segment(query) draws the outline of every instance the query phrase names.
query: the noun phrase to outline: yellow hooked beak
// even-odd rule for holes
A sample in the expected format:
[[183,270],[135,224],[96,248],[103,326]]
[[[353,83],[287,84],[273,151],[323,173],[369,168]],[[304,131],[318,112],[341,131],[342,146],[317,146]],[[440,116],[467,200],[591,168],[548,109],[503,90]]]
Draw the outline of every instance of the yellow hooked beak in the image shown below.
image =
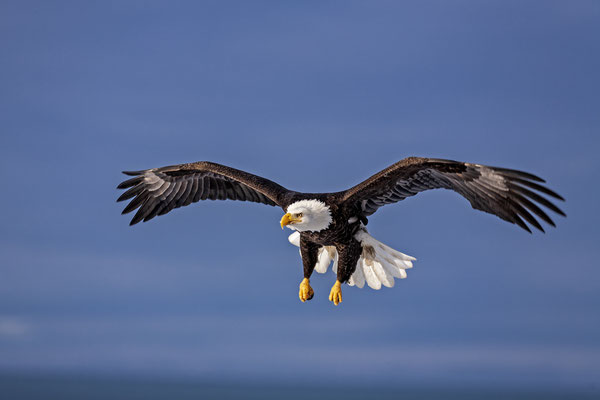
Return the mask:
[[280,222],[281,226],[282,229],[289,224],[298,223],[296,222],[301,222],[303,221],[299,218],[296,218],[291,215],[290,213],[286,213],[282,218]]

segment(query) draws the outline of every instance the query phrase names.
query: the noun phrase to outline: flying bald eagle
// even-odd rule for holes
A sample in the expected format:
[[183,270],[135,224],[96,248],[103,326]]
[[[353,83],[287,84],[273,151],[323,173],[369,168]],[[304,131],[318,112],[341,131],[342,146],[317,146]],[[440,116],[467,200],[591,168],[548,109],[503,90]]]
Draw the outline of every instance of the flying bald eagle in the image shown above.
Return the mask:
[[299,297],[302,302],[312,299],[314,293],[309,282],[313,269],[322,274],[326,272],[332,260],[337,279],[330,292],[329,298],[336,306],[342,301],[341,286],[344,282],[361,288],[366,284],[377,291],[382,286],[393,287],[395,278],[403,279],[415,258],[397,251],[374,239],[366,230],[367,218],[384,205],[398,202],[425,190],[441,188],[453,190],[467,199],[475,209],[491,213],[532,233],[525,221],[543,232],[542,227],[533,214],[554,227],[554,222],[537,204],[541,205],[564,217],[565,213],[541,194],[565,201],[559,194],[539,184],[545,182],[541,178],[522,171],[440,159],[409,157],[394,164],[348,190],[332,193],[302,193],[289,190],[270,180],[226,166],[206,161],[122,173],[134,177],[118,184],[118,189],[128,189],[116,201],[132,199],[123,211],[123,215],[138,209],[130,224],[146,221],[180,207],[202,200],[235,200],[255,202],[281,207],[285,212],[280,222],[282,229],[286,226],[294,231],[289,238],[290,242],[299,247],[303,265],[304,278],[300,284]]

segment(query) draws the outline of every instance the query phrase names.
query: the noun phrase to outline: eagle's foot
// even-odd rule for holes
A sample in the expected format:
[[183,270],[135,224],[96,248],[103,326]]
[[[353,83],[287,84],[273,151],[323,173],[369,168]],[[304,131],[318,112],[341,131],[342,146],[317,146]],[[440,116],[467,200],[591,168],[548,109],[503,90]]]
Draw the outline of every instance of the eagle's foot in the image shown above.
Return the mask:
[[336,281],[332,288],[330,292],[329,299],[331,301],[337,306],[338,304],[342,302],[342,298],[341,283],[340,281]]
[[304,278],[300,284],[299,289],[299,297],[302,302],[304,302],[313,298],[314,294],[314,292],[312,288],[309,283],[309,279],[308,278]]

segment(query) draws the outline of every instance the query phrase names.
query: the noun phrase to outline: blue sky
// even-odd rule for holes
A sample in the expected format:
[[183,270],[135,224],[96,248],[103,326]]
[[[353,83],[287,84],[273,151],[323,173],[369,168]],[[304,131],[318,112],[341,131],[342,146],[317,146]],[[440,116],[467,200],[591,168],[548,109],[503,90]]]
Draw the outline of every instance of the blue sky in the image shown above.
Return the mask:
[[[0,172],[4,186],[0,200],[0,368],[5,371],[51,371],[167,375],[270,382],[353,382],[366,385],[434,384],[561,387],[600,390],[600,296],[598,192],[600,110],[600,4],[595,1],[494,1],[150,2],[4,1],[0,6],[0,110]],[[335,277],[331,273],[313,278],[316,299],[302,305],[296,291],[302,276],[299,255],[278,226],[281,210],[255,204],[215,201],[196,204],[132,228],[115,202],[122,171],[207,159],[257,173],[298,191],[340,191],[396,161],[410,155],[441,157],[520,169],[538,174],[566,198],[567,219],[556,218],[558,228],[532,236],[494,217],[473,211],[465,200],[450,192],[432,191],[380,210],[370,219],[369,230],[376,238],[418,259],[408,278],[389,290],[345,288],[343,304],[336,308],[326,298]]]

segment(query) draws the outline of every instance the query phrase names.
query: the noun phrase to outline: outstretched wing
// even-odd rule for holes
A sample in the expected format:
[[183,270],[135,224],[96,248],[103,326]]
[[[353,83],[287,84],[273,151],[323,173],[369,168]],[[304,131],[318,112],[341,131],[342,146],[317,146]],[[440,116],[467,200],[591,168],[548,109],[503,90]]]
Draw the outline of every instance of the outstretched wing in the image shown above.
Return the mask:
[[137,171],[126,171],[122,173],[135,177],[118,184],[117,189],[129,189],[119,197],[117,201],[133,199],[125,208],[122,213],[126,214],[134,210],[139,209],[129,224],[133,225],[143,220],[145,222],[159,215],[165,214],[175,208],[182,207],[201,200],[224,200],[228,199],[261,203],[273,206],[277,205],[282,206],[287,195],[292,192],[272,181],[246,172],[215,163],[205,161]]
[[473,208],[493,214],[526,230],[531,231],[523,219],[543,232],[543,229],[532,213],[554,227],[554,221],[537,205],[539,204],[565,217],[565,213],[539,193],[564,201],[561,196],[536,182],[545,182],[540,178],[527,172],[448,160],[411,157],[400,161],[341,194],[343,201],[354,202],[361,209],[365,216],[371,215],[381,206],[397,202],[426,190],[440,188],[448,189],[458,192],[470,202]]

